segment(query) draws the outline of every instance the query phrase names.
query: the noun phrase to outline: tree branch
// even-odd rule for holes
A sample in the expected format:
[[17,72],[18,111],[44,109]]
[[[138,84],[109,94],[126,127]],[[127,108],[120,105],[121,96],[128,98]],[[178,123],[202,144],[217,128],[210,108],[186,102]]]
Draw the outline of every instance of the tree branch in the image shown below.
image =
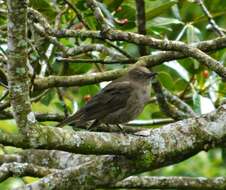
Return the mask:
[[196,0],[196,1],[200,6],[204,13],[207,17],[209,21],[209,23],[212,27],[213,31],[215,32],[220,36],[224,36],[224,33],[218,25],[217,25],[212,16],[205,5],[203,1],[204,0]]
[[123,188],[130,189],[134,188],[145,189],[182,189],[203,190],[213,190],[211,189],[224,190],[226,187],[226,178],[224,177],[209,178],[201,177],[189,177],[175,176],[169,177],[151,176],[132,176],[124,180],[115,184],[110,188]]
[[[183,155],[189,154],[205,149],[217,146],[223,142],[226,135],[226,105],[223,105],[215,112],[197,118],[193,118],[166,125],[161,128],[145,130],[139,133],[147,136],[145,137],[113,133],[79,132],[69,131],[64,129],[49,127],[48,126],[36,128],[34,134],[31,134],[29,144],[22,143],[25,139],[25,137],[17,135],[18,137],[5,133],[0,133],[0,142],[7,145],[8,144],[25,147],[32,147],[36,148],[40,147],[50,149],[64,150],[77,153],[90,154],[115,154],[131,156],[138,155],[147,151],[150,152],[153,158],[152,162],[162,165],[163,163],[168,164],[172,161],[174,163],[184,157]],[[174,156],[178,156],[179,152],[182,156],[175,159]],[[157,159],[161,157],[161,161]]]
[[31,107],[29,93],[29,88],[30,88],[29,84],[28,69],[26,64],[27,62],[27,0],[9,0],[8,3],[8,62],[7,66],[9,93],[10,91],[11,103],[15,119],[17,124],[21,129],[27,126],[35,123],[35,119],[34,115],[31,111]]
[[12,163],[6,163],[0,166],[0,183],[9,177],[10,177],[14,175],[19,176],[27,176],[42,177],[54,172],[58,171],[57,170],[51,169],[45,168],[47,167],[42,167],[34,165],[35,164],[19,163],[14,162]]
[[[196,59],[201,63],[205,65],[215,72],[224,79],[226,78],[226,68],[222,66],[219,62],[215,60],[211,57],[204,53],[200,50],[199,49],[181,42],[176,41],[162,40],[130,32],[126,32],[115,30],[111,30],[110,28],[106,34],[105,33],[105,38],[109,39],[110,40],[118,40],[125,41],[141,45],[146,45],[155,48],[163,50],[176,51],[178,51],[184,54],[184,55],[192,57]],[[58,37],[77,37],[79,36],[97,38],[102,38],[102,36],[100,32],[95,31],[95,32],[91,31],[82,33],[77,31],[72,30],[68,30],[54,31],[52,29],[51,35],[54,35]]]
[[186,113],[191,117],[191,116],[194,117],[198,114],[194,112],[190,106],[183,101],[178,97],[174,95],[172,95],[169,91],[165,89],[163,92],[166,97],[168,101],[181,110],[182,110]]
[[[83,85],[94,84],[99,82],[112,80],[117,78],[122,75],[127,71],[125,70],[117,70],[115,71],[110,71],[88,75],[88,74],[83,75],[69,76],[51,76],[44,78],[35,80],[35,89],[40,90],[55,87],[60,87],[67,86],[65,87],[74,86],[78,86]],[[170,51],[168,52],[161,52],[155,55],[145,56],[141,57],[136,64],[141,65],[145,65],[145,63],[147,67],[152,67],[160,64],[166,61],[170,61],[176,59],[181,59],[186,57],[187,56],[179,52]],[[201,49],[203,51],[215,51],[226,47],[226,37],[222,37],[214,40],[211,40],[198,43],[193,45],[194,46]]]
[[[51,189],[60,189],[63,187],[66,189],[74,189],[72,187],[90,189],[96,187],[112,184],[134,174],[162,167],[170,164],[179,162],[197,153],[202,150],[207,150],[214,147],[225,145],[226,131],[226,105],[223,105],[216,111],[198,118],[189,119],[164,126],[164,127],[146,131],[147,137],[135,137],[128,135],[125,136],[118,134],[66,132],[66,130],[61,130],[57,132],[60,129],[55,129],[55,134],[49,133],[51,129],[45,132],[46,128],[39,130],[40,134],[48,134],[49,138],[42,138],[42,141],[38,140],[38,144],[33,141],[33,146],[39,146],[43,148],[65,149],[69,151],[85,153],[86,152],[98,154],[98,153],[107,154],[119,154],[123,153],[126,156],[113,156],[109,155],[103,156],[99,156],[90,161],[76,167],[70,168],[66,170],[57,172],[49,175],[37,182],[26,186],[20,189],[38,188],[43,189],[43,185]],[[140,144],[139,149],[135,150],[134,143]],[[107,144],[108,140],[111,144]],[[90,146],[88,142],[92,142]],[[87,137],[90,136],[91,140]],[[90,176],[88,178],[84,176]],[[68,180],[72,178],[74,180]]]

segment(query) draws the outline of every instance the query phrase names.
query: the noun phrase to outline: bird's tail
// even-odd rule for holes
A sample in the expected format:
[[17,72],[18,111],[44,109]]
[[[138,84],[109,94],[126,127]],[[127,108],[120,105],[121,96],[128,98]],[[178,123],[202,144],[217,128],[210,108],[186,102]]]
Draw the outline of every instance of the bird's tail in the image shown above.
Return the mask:
[[76,125],[81,125],[82,121],[81,123],[82,119],[82,113],[78,112],[77,113],[73,115],[68,117],[54,127],[62,127],[69,124],[74,123]]
[[55,127],[62,127],[68,124],[71,124],[73,121],[73,116],[71,116],[67,118],[61,122],[56,125]]

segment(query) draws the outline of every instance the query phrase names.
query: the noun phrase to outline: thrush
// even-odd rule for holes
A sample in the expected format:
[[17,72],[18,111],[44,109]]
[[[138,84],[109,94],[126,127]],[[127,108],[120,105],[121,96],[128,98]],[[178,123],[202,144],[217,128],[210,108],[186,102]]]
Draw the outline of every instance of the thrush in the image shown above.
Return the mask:
[[113,81],[105,87],[87,103],[87,104],[74,114],[70,116],[57,125],[57,127],[61,127],[68,124],[75,124],[75,126],[81,126],[85,124],[89,121],[94,120],[92,127],[100,123],[109,124],[117,124],[115,125],[126,123],[136,118],[143,110],[145,106],[149,101],[150,97],[150,87],[149,89],[150,80],[154,77],[156,73],[150,72],[146,67],[140,66],[136,67],[123,76]]

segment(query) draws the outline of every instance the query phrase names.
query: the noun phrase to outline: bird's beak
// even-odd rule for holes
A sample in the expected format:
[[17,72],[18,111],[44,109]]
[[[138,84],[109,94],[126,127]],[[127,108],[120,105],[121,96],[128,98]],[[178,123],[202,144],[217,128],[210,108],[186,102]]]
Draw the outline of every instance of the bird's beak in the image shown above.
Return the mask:
[[149,74],[148,73],[149,78],[153,78],[158,74],[153,72]]

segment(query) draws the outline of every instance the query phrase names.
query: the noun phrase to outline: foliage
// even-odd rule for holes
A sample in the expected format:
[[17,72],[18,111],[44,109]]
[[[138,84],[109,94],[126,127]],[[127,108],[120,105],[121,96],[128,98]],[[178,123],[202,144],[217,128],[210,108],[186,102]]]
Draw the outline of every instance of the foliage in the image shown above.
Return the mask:
[[[224,100],[226,93],[226,84],[213,72],[193,59],[187,57],[186,59],[176,60],[168,62],[153,68],[159,74],[158,78],[163,86],[171,92],[177,95],[193,108],[197,114],[201,114],[209,112],[215,109]],[[192,1],[168,0],[146,0],[146,23],[147,35],[162,39],[179,40],[191,44],[193,43],[216,38],[218,36],[211,29],[208,23],[208,19],[203,13],[199,5]],[[48,67],[52,69],[47,70],[46,75],[77,75],[86,73],[106,71],[124,67],[124,65],[117,64],[111,65],[104,64],[85,63],[78,60],[88,59],[111,61],[118,58],[103,52],[94,51],[74,56],[78,61],[70,62],[70,63],[58,61],[58,56],[62,56],[62,52],[55,48],[52,48],[49,42],[41,37],[34,34],[29,30],[30,39],[37,51],[32,50],[29,46],[29,56],[30,62],[34,69],[36,76],[42,72],[43,67],[41,63],[47,58]],[[34,111],[39,112],[59,113],[63,114],[65,108],[65,104],[70,114],[75,112],[77,109],[85,104],[87,96],[94,96],[101,88],[103,84],[79,87],[61,88],[64,101],[58,96],[56,89],[50,89],[42,95],[40,101],[31,103]],[[150,173],[152,174],[165,175],[210,176],[225,175],[224,164],[224,159],[225,155],[221,156],[222,150],[218,149],[207,153],[202,153],[176,166],[172,166]],[[110,24],[113,28],[125,31],[137,32],[136,21],[136,8],[134,0],[103,0],[100,4],[101,9]],[[60,11],[65,10],[60,20],[60,27],[81,30],[85,30],[85,27],[78,18],[73,10],[69,8],[65,8],[65,2],[61,0],[30,0],[30,6],[42,13],[48,21],[53,25]],[[225,27],[225,13],[226,1],[222,0],[204,1],[215,20],[222,28]],[[71,0],[70,2],[78,8],[88,26],[93,30],[100,30],[100,27],[95,18],[92,11],[88,8],[84,0]],[[145,109],[138,119],[159,119],[167,117],[159,108],[154,100]],[[92,43],[102,43],[110,48],[110,46],[102,41],[97,39],[80,38],[76,39],[60,39],[60,41],[65,47],[73,47],[76,45],[86,45]],[[134,58],[139,58],[139,49],[136,45],[125,42],[112,42],[118,46]],[[0,189],[9,189],[16,184],[31,182],[29,178],[23,182],[21,178],[11,178],[0,184]],[[13,120],[6,121],[1,121],[0,129],[7,132],[18,132]],[[1,9],[5,10],[6,6],[4,2],[0,1],[0,31],[4,31],[4,26],[7,24],[6,14]],[[225,49],[211,53],[211,56],[226,66],[225,60],[226,54]],[[0,53],[6,51],[6,43],[4,40],[4,32],[0,36]],[[7,89],[0,85],[0,96],[3,96]],[[5,83],[4,73],[0,73],[0,82]],[[32,94],[33,98],[43,93],[43,91],[37,91]],[[159,51],[149,48],[149,54],[154,54]],[[44,125],[54,125],[56,122],[43,122]],[[0,66],[4,71],[4,64],[0,62]]]

